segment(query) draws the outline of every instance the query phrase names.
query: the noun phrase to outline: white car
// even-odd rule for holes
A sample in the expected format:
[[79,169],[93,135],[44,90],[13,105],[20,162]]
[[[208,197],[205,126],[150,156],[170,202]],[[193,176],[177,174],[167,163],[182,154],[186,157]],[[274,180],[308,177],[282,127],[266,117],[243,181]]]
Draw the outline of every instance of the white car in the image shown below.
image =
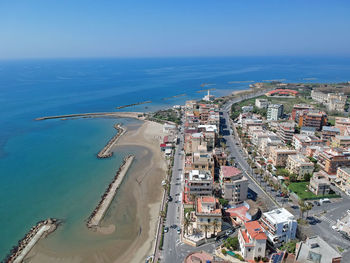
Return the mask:
[[339,230],[336,226],[337,225],[335,225],[331,226],[332,229],[336,231],[340,231]]

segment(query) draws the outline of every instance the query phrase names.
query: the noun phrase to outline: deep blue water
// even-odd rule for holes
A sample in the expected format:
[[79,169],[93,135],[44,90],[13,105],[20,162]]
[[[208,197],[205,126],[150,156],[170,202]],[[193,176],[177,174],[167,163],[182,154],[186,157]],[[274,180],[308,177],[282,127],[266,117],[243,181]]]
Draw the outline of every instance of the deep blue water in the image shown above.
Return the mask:
[[[116,106],[134,103],[146,100],[153,100],[152,104],[146,104],[124,109],[126,111],[148,111],[183,103],[186,99],[199,98],[205,94],[195,92],[202,89],[201,83],[212,83],[217,90],[213,91],[213,95],[224,95],[238,89],[247,88],[247,83],[230,84],[231,81],[258,81],[277,79],[283,79],[287,82],[341,82],[350,80],[350,59],[330,58],[181,58],[177,59],[101,59],[0,61],[0,227],[0,256],[5,255],[13,244],[37,221],[50,216],[71,220],[82,221],[91,210],[99,196],[112,177],[122,157],[117,154],[113,159],[104,161],[96,160],[95,155],[104,144],[115,132],[113,125],[116,120],[106,119],[85,119],[64,121],[56,120],[38,122],[33,119],[39,116],[102,111],[114,111]],[[176,95],[186,93],[188,96],[165,100],[161,98]]]

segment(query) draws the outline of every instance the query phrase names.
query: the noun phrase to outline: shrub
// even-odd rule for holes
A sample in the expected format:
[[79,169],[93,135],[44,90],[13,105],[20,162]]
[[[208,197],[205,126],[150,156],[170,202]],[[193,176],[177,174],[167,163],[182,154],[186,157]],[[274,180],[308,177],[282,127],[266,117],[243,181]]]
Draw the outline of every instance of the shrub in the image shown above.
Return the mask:
[[227,254],[227,250],[225,249],[223,249],[221,250],[222,254],[226,256]]

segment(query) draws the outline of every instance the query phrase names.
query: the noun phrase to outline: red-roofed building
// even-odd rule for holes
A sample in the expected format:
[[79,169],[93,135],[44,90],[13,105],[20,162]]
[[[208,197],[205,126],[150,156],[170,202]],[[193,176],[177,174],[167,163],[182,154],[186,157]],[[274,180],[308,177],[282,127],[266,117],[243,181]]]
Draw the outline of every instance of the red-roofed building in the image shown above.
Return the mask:
[[213,262],[213,256],[203,251],[198,251],[200,252],[195,252],[191,253],[185,258],[184,263],[202,263]]
[[246,261],[253,260],[257,257],[265,257],[266,243],[267,237],[265,233],[263,228],[258,221],[251,221],[244,224],[244,228],[239,230],[238,237],[239,242],[241,251],[241,254]]
[[226,215],[230,217],[233,225],[236,226],[240,226],[245,223],[251,220],[251,217],[248,212],[249,208],[246,206],[243,205],[235,208],[229,208],[225,210]]
[[231,201],[235,203],[239,203],[247,199],[248,183],[248,182],[247,178],[243,176],[241,170],[231,166],[221,166],[220,171],[220,175],[219,179],[222,191],[223,197],[227,200]]
[[206,238],[216,234],[221,231],[222,219],[222,215],[218,199],[212,196],[201,196],[196,199],[196,203],[195,218],[194,228],[206,234]]
[[276,89],[271,91],[270,91],[265,94],[267,96],[294,96],[294,97],[298,95],[298,91],[287,89]]

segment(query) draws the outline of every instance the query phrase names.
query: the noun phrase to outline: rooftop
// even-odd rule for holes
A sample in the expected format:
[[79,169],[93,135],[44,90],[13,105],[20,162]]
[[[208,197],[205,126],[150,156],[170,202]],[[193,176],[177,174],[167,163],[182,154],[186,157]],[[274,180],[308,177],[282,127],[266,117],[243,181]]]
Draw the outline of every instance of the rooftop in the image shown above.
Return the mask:
[[191,170],[189,174],[189,180],[199,180],[197,181],[206,180],[212,180],[211,172],[207,170]]
[[239,169],[235,167],[231,166],[221,166],[221,169],[223,177],[228,178],[234,177],[242,174],[242,171]]
[[251,222],[247,222],[244,224],[246,229],[249,234],[253,239],[262,240],[266,240],[267,238],[265,233],[262,227],[258,221],[249,221]]
[[217,198],[210,196],[202,196],[197,198],[197,203],[196,212],[200,214],[217,215],[221,215],[221,209],[219,208],[218,207],[219,202]]
[[200,252],[194,252],[188,255],[185,260],[185,263],[202,263],[211,262],[213,260],[213,256],[203,251],[198,251]]
[[332,259],[337,258],[341,258],[341,255],[325,241],[321,238],[319,236],[315,236],[313,237],[309,237],[306,241],[298,243],[300,244],[300,245],[296,258],[297,262],[308,262],[327,263],[332,262]]
[[288,211],[284,208],[280,208],[267,212],[263,213],[263,214],[268,220],[274,224],[291,220],[295,220],[294,216]]
[[339,128],[338,128],[331,126],[323,126],[322,129],[322,131],[327,131],[336,132],[340,132]]

